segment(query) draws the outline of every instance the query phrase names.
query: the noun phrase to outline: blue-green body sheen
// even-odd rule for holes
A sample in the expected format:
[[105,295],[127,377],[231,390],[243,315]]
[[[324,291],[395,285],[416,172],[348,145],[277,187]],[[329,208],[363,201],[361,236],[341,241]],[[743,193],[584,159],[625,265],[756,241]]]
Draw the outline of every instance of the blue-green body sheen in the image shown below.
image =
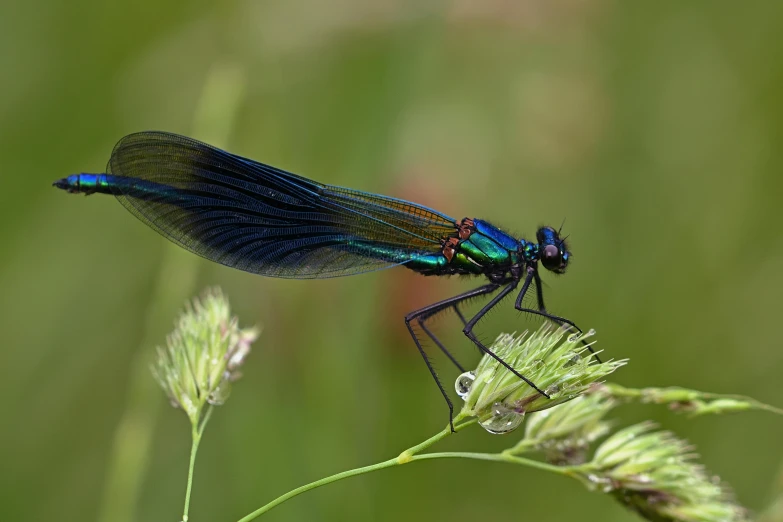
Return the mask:
[[174,187],[148,181],[124,177],[119,177],[108,174],[98,174],[82,173],[69,176],[61,181],[60,188],[75,193],[92,194],[97,193],[121,195],[126,190],[133,190],[135,195],[159,196],[164,196],[176,193],[176,188]]
[[475,228],[467,239],[461,240],[457,245],[450,261],[443,253],[431,254],[419,257],[406,264],[408,268],[426,275],[475,275],[504,273],[512,267],[520,262],[519,249],[530,244],[517,239],[485,221],[475,219],[473,223]]
[[88,194],[97,193],[105,193],[110,194],[111,192],[106,174],[88,174],[84,173],[68,176],[66,179],[70,188],[70,191]]
[[446,271],[450,268],[450,264],[447,258],[441,253],[430,253],[432,254],[421,255],[416,257],[404,265],[408,268],[424,275],[443,275],[450,272]]
[[[458,242],[450,259],[442,252],[415,255],[395,248],[360,239],[351,242],[352,247],[359,251],[365,251],[368,257],[383,259],[402,264],[408,268],[425,275],[477,275],[502,274],[512,267],[527,259],[533,259],[538,253],[538,244],[515,238],[486,221],[473,219],[474,229],[467,239]],[[121,178],[105,174],[87,174],[83,173],[66,177],[68,190],[87,194],[96,193],[113,193],[118,183],[131,184],[136,192],[159,196],[173,190],[172,187],[146,181]]]
[[504,267],[513,265],[516,261],[516,252],[519,246],[518,241],[504,232],[484,221],[474,220],[476,230],[468,238],[460,243],[457,249],[457,253],[464,253],[467,258],[482,266],[489,267]]

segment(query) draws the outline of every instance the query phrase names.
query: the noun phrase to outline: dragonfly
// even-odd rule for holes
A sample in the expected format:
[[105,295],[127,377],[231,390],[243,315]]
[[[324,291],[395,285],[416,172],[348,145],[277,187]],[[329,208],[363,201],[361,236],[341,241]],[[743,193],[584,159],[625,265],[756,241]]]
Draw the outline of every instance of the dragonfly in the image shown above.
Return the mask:
[[[428,320],[452,308],[463,323],[463,332],[483,354],[489,355],[545,397],[549,395],[499,357],[477,337],[473,328],[494,307],[521,285],[514,305],[517,310],[540,316],[559,325],[582,331],[570,320],[547,312],[538,265],[555,274],[565,274],[571,255],[560,231],[546,225],[537,229],[535,241],[517,238],[482,219],[466,218],[459,220],[427,207],[400,199],[322,183],[246,158],[193,139],[168,132],[148,131],[127,135],[115,145],[104,174],[73,174],[52,184],[70,193],[114,195],[131,213],[166,238],[189,251],[217,263],[264,276],[299,279],[319,279],[353,275],[400,265],[425,276],[458,275],[484,277],[484,285],[411,312],[404,319],[407,329],[448,406],[450,423],[453,430],[453,405],[413,326],[418,326],[462,373],[466,370],[427,326]],[[469,300],[495,294],[470,320],[463,315],[459,306]],[[525,306],[525,296],[535,288],[535,307]]]

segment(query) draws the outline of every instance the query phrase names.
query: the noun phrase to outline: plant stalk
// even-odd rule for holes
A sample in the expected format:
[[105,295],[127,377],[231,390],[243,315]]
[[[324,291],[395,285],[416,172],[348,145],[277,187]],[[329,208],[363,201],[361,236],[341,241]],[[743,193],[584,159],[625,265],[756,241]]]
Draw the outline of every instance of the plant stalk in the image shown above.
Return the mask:
[[188,522],[188,517],[189,509],[192,487],[195,462],[198,449],[203,433],[205,427],[211,416],[213,405],[208,405],[206,412],[200,424],[194,424],[192,427],[192,441],[190,457],[188,474],[182,522]]
[[[442,440],[452,434],[451,427],[447,426],[440,432],[419,444],[404,451],[397,457],[378,463],[346,471],[329,476],[299,487],[286,493],[242,518],[237,522],[248,522],[271,510],[271,509],[296,496],[307,491],[347,478],[411,462],[421,457],[416,454]],[[476,418],[466,418],[459,414],[454,420],[454,431],[458,431],[477,422]]]

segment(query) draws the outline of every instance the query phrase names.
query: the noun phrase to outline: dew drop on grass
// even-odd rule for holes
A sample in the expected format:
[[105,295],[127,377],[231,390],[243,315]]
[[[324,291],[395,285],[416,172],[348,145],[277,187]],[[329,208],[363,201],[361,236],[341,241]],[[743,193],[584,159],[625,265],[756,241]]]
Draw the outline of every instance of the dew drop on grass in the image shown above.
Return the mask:
[[551,397],[560,392],[561,390],[560,386],[559,385],[555,383],[550,385],[544,390],[546,394],[550,396]]
[[581,360],[581,356],[579,354],[575,353],[572,356],[563,366],[565,368],[571,367],[577,364]]
[[231,387],[230,383],[228,379],[223,379],[214,391],[207,397],[207,402],[213,405],[218,406],[224,404],[231,392]]
[[611,492],[613,488],[611,479],[593,474],[588,474],[587,477],[591,485],[591,489],[595,491],[599,491],[605,493]]
[[460,398],[465,399],[469,393],[472,387],[473,383],[475,379],[475,375],[473,372],[469,371],[460,375],[457,379],[455,383],[455,388],[456,392]]
[[500,403],[496,403],[493,407],[493,415],[485,420],[480,420],[479,423],[487,432],[494,434],[503,434],[514,430],[524,421],[524,412],[520,413],[513,410]]

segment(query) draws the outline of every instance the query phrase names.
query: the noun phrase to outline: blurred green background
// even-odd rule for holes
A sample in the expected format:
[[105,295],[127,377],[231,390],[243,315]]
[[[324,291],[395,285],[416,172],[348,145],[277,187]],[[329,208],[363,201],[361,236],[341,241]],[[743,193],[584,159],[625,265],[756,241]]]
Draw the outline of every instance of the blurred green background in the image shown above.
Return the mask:
[[[632,359],[615,379],[627,386],[672,385],[745,394],[783,406],[781,327],[783,151],[783,3],[677,2],[455,0],[451,2],[151,1],[4,2],[0,10],[0,161],[4,177],[0,261],[0,387],[0,520],[179,520],[189,447],[187,418],[169,407],[146,370],[154,345],[162,342],[184,300],[210,285],[221,285],[243,323],[265,327],[230,401],[214,415],[198,455],[191,520],[235,520],[289,489],[334,472],[386,459],[441,429],[447,420],[445,407],[404,327],[403,313],[476,285],[477,281],[425,279],[401,268],[327,281],[276,281],[220,267],[178,250],[132,217],[112,197],[71,197],[50,187],[54,179],[76,172],[102,170],[117,139],[136,130],[160,129],[186,134],[325,182],[412,199],[456,217],[481,216],[529,238],[539,224],[565,225],[575,257],[566,276],[546,276],[549,309],[598,332],[599,345],[609,357]],[[432,461],[352,479],[307,494],[269,513],[267,520],[439,520],[498,519],[626,521],[636,517],[573,481],[518,467],[467,461]],[[772,500],[783,455],[783,419],[760,413],[689,420],[655,407],[620,408],[622,423],[653,417],[696,444],[707,466],[733,485],[741,503],[759,512]],[[539,325],[506,304],[480,326],[483,338]],[[472,429],[443,443],[439,449],[501,449],[516,441]],[[470,365],[478,358],[451,316],[436,324],[442,338]],[[437,358],[442,377],[450,385],[457,373]]]

